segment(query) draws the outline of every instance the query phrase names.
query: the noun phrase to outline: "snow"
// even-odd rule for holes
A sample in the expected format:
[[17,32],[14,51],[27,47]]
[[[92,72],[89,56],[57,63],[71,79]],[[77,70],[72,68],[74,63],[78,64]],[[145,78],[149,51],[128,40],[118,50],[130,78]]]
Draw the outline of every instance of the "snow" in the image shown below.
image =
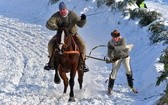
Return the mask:
[[[134,83],[135,87],[139,92],[138,94],[134,94],[127,85],[124,67],[121,67],[118,73],[115,83],[112,95],[111,96],[107,95],[107,83],[105,83],[111,71],[111,64],[107,64],[104,62],[91,59],[87,59],[87,64],[91,70],[84,75],[83,89],[80,91],[76,80],[75,85],[75,90],[74,88],[76,102],[68,103],[69,93],[69,87],[67,93],[63,95],[63,83],[61,80],[61,84],[54,84],[54,71],[46,71],[42,69],[47,61],[48,63],[48,57],[47,46],[48,42],[55,33],[45,28],[45,23],[52,14],[58,10],[58,4],[50,5],[49,6],[46,0],[0,0],[0,7],[0,59],[0,104],[3,105],[72,105],[81,105],[151,105],[156,104],[157,100],[161,97],[165,88],[165,83],[163,83],[159,86],[155,86],[157,78],[159,75],[159,71],[163,70],[163,64],[157,62],[165,46],[161,43],[151,45],[149,40],[150,34],[148,31],[148,27],[139,27],[137,23],[139,21],[128,20],[128,18],[122,16],[120,12],[117,11],[111,12],[110,8],[103,6],[97,9],[95,0],[86,1],[84,0],[79,2],[74,0],[66,0],[65,2],[70,10],[74,10],[79,15],[86,13],[88,22],[85,27],[79,29],[79,32],[84,39],[87,45],[87,55],[92,48],[98,45],[106,45],[110,38],[110,32],[115,29],[119,30],[122,36],[125,37],[128,44],[134,44],[134,47],[130,53],[131,59],[131,65],[133,69]],[[147,5],[151,9],[159,11],[163,14],[164,19],[167,20],[167,6],[166,0],[164,6],[162,1],[146,1]],[[103,58],[106,54],[106,47],[96,48],[92,53],[92,56]]]

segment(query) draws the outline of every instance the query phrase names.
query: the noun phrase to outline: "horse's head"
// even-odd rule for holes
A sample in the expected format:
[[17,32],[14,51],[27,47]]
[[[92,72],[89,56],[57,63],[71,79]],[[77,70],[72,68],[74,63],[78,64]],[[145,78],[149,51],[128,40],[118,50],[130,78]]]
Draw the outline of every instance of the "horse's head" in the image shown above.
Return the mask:
[[70,34],[65,30],[63,30],[60,35],[59,38],[59,42],[57,43],[58,47],[59,50],[63,53],[79,53],[79,49],[75,41],[75,36],[71,34]]

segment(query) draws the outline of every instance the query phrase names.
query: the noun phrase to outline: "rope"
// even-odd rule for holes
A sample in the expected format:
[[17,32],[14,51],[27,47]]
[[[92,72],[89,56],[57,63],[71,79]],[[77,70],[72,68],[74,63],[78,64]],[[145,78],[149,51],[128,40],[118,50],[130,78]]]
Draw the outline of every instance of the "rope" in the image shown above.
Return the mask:
[[88,14],[85,16],[90,16],[100,14],[106,12],[110,12],[106,10],[107,11],[95,12],[97,13]]
[[107,61],[101,58],[97,58],[92,56],[87,56],[86,54],[86,57],[98,60],[103,61]]
[[108,45],[100,45],[93,47],[90,52],[89,55],[90,56],[93,50],[94,50],[99,47],[106,47]]
[[89,55],[86,55],[87,59],[90,58],[97,60],[103,61],[107,61],[105,60],[104,59],[91,56],[93,50],[94,50],[99,47],[106,47],[108,45],[99,45],[94,47],[93,47],[90,52]]

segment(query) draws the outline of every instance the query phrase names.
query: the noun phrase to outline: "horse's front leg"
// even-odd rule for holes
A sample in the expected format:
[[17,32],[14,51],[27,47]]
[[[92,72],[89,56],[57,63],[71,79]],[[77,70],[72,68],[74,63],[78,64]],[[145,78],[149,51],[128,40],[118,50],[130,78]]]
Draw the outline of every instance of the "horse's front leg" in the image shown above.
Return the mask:
[[58,70],[55,70],[54,82],[57,84],[59,84],[61,82],[60,78],[58,74]]
[[60,76],[63,80],[64,84],[64,89],[63,93],[66,93],[68,85],[68,79],[65,72],[62,72],[62,70],[59,71]]
[[73,90],[75,81],[74,81],[76,73],[76,70],[73,71],[72,69],[72,72],[70,74],[70,82],[69,80],[70,88],[70,92],[69,97],[70,95],[69,101],[74,102],[75,102],[74,93],[74,91]]
[[58,67],[58,64],[55,60],[54,65],[55,72],[54,81],[57,85],[58,84],[61,82],[60,78],[58,74],[58,69],[59,71],[60,67]]
[[78,70],[78,78],[79,88],[82,89],[82,86],[84,73],[82,70]]

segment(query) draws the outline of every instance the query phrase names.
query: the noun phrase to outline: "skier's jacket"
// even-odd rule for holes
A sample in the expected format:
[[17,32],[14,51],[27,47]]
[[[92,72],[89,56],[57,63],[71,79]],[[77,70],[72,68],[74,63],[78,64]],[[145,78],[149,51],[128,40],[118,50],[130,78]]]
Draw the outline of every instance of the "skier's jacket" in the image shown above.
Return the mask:
[[[114,42],[112,39],[108,42],[107,47],[108,45],[108,57],[110,57],[110,59],[116,59],[125,58],[129,56],[129,50],[130,49],[126,48],[126,43],[124,38],[120,37],[119,41],[118,42]],[[110,48],[112,47],[109,46],[113,46],[116,48],[114,50]]]

